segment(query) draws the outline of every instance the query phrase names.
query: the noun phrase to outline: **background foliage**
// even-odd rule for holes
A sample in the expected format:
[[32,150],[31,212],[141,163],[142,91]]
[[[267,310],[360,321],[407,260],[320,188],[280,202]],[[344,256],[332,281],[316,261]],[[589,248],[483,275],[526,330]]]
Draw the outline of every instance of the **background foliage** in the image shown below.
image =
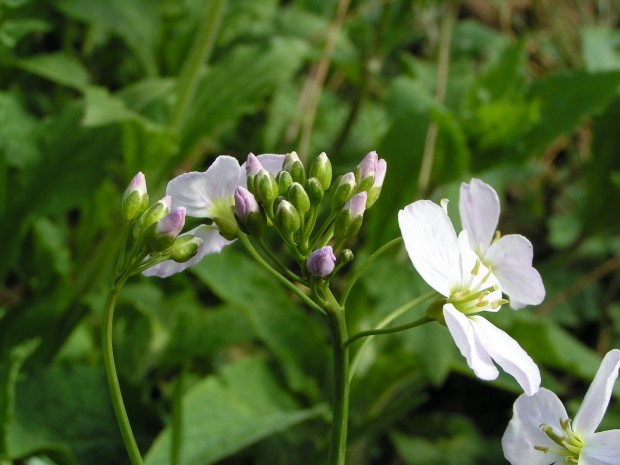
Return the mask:
[[[620,35],[615,1],[471,0],[450,3],[397,0],[57,0],[0,0],[0,463],[29,464],[128,464],[109,399],[99,352],[100,317],[120,240],[119,196],[136,171],[145,171],[152,200],[163,194],[167,180],[183,171],[205,169],[217,154],[285,153],[295,149],[306,161],[326,150],[339,173],[352,168],[373,148],[389,163],[382,197],[366,217],[365,229],[355,248],[357,262],[397,234],[396,211],[419,197],[450,198],[455,211],[459,183],[476,176],[494,185],[502,199],[501,231],[522,233],[534,242],[536,262],[548,290],[544,304],[518,312],[503,311],[491,319],[521,342],[541,367],[544,385],[558,393],[574,412],[605,351],[620,346],[620,130]],[[130,416],[148,465],[168,464],[171,431],[183,434],[182,464],[320,464],[326,452],[330,393],[328,338],[318,321],[247,257],[233,247],[168,280],[134,279],[121,294],[115,328],[116,354]],[[443,326],[431,326],[374,339],[352,385],[350,460],[351,464],[505,464],[499,443],[519,387],[508,377],[484,385],[474,379]],[[348,322],[352,329],[368,329],[394,308],[427,291],[402,251],[377,261],[349,299]],[[620,407],[613,403],[602,427],[620,426]],[[424,311],[418,308],[401,319],[408,322]]]

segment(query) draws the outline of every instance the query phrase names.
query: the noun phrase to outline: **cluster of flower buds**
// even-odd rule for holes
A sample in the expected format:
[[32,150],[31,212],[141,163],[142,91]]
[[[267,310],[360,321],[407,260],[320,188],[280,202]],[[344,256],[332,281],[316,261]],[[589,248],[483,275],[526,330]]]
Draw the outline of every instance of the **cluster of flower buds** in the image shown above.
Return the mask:
[[[355,237],[362,223],[364,212],[378,199],[386,172],[386,162],[373,151],[364,158],[354,172],[347,173],[332,180],[332,165],[326,154],[322,153],[314,159],[307,170],[295,151],[284,156],[282,169],[274,174],[263,167],[257,157],[250,153],[246,162],[247,188],[240,186],[235,191],[235,216],[241,231],[256,238],[261,238],[267,226],[273,226],[286,243],[308,277],[323,279],[333,274],[334,270],[352,258],[350,250],[340,251],[345,242]],[[334,250],[339,251],[340,258],[336,259]]]
[[123,196],[121,207],[123,217],[128,226],[133,225],[134,252],[132,256],[132,263],[127,264],[138,272],[163,261],[171,259],[179,263],[187,262],[195,255],[203,241],[199,238],[192,235],[180,235],[185,223],[186,209],[182,207],[171,209],[171,197],[167,195],[150,206],[144,174],[140,172],[134,176]]

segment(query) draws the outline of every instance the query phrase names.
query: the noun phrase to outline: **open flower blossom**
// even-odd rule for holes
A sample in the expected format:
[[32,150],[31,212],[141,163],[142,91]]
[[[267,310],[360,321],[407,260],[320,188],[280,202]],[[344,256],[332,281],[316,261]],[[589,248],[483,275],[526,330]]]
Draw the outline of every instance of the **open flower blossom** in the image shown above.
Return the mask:
[[521,308],[527,305],[536,305],[541,303],[545,296],[545,289],[540,274],[532,265],[533,249],[531,242],[523,236],[518,234],[512,234],[501,237],[496,229],[498,224],[500,212],[500,202],[496,191],[489,185],[478,179],[472,179],[470,184],[465,183],[461,184],[459,208],[463,229],[468,231],[470,245],[484,264],[491,269],[498,280],[504,293],[509,296],[511,307],[515,309]]
[[456,344],[469,366],[480,379],[487,380],[495,379],[499,373],[493,361],[514,377],[528,395],[535,393],[540,385],[540,374],[537,366],[516,341],[477,313],[484,311],[496,312],[507,301],[503,299],[499,284],[495,276],[481,261],[470,247],[467,231],[463,231],[458,237],[445,208],[427,200],[420,200],[409,205],[399,212],[398,219],[407,252],[416,270],[429,285],[444,297],[441,314],[439,321],[443,318]]
[[[194,257],[187,262],[179,263],[169,260],[165,261],[146,270],[143,274],[149,276],[167,277],[181,271],[198,262],[206,255],[219,252],[234,241],[225,238],[216,225],[236,225],[236,221],[234,217],[234,194],[238,186],[247,187],[246,162],[240,166],[236,158],[221,154],[206,171],[184,173],[171,180],[168,184],[166,192],[172,199],[172,208],[185,207],[187,217],[206,218],[213,220],[215,225],[202,225],[184,234],[191,234],[199,238],[203,241]],[[284,155],[266,154],[255,157],[262,167],[272,173],[276,173],[282,169]]]
[[506,459],[513,465],[562,465],[566,464],[587,465],[620,465],[620,429],[595,432],[603,417],[610,400],[614,383],[617,377],[620,366],[620,350],[614,349],[606,354],[584,399],[573,421],[570,420],[562,403],[554,393],[542,388],[532,397],[520,396],[514,404],[514,414],[502,439],[502,446]]

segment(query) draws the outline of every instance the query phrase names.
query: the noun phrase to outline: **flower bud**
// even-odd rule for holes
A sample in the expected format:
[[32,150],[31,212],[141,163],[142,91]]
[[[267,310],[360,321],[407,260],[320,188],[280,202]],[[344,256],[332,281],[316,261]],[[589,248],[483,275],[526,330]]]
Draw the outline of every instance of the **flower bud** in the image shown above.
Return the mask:
[[374,183],[369,192],[368,193],[368,199],[366,205],[366,209],[369,209],[376,201],[379,198],[386,173],[387,167],[387,162],[383,159],[379,159],[375,167],[375,172]]
[[259,160],[253,153],[249,153],[245,164],[246,172],[247,185],[249,190],[253,191],[254,178],[263,167]]
[[324,190],[328,190],[331,184],[332,178],[332,168],[331,163],[325,152],[322,152],[313,162],[310,167],[308,175],[310,177],[316,177],[320,181],[322,186]]
[[136,239],[150,226],[156,223],[167,215],[171,208],[171,197],[168,194],[161,199],[141,214],[133,231],[134,239]]
[[264,228],[264,221],[260,207],[255,198],[248,190],[241,186],[236,189],[234,196],[235,202],[235,212],[239,225],[243,231],[256,237],[260,237],[262,235]]
[[306,177],[305,169],[296,152],[291,152],[285,156],[282,169],[290,173],[292,177],[293,181],[298,182],[301,184],[305,183]]
[[121,205],[123,217],[126,221],[131,221],[137,218],[148,208],[149,200],[145,177],[142,172],[138,172],[131,181],[124,193]]
[[301,223],[300,215],[294,206],[288,200],[282,200],[278,205],[275,217],[276,226],[286,235],[291,235],[300,229]]
[[212,218],[221,236],[228,240],[236,239],[239,227],[234,217],[230,218],[231,217],[220,216],[216,216]]
[[332,199],[332,211],[339,211],[353,195],[356,185],[355,177],[353,173],[349,172],[339,178],[334,186],[334,191]]
[[307,178],[305,185],[305,190],[309,198],[310,202],[312,206],[318,206],[321,202],[324,196],[324,190],[322,185],[318,178],[314,177]]
[[339,262],[340,262],[342,266],[350,262],[354,259],[354,255],[352,251],[349,249],[345,249],[340,253]]
[[302,215],[310,209],[311,203],[308,195],[301,184],[294,182],[289,189],[287,197],[290,202],[297,210]]
[[288,192],[289,189],[293,182],[293,180],[290,173],[286,171],[280,171],[276,176],[276,180],[278,187],[279,195],[285,196]]
[[314,251],[307,257],[306,265],[309,273],[313,276],[319,278],[324,278],[331,274],[335,267],[336,257],[331,246],[326,246],[322,248]]
[[378,160],[378,154],[374,151],[370,151],[358,165],[355,171],[355,176],[358,183],[358,191],[364,191],[368,192],[374,183],[376,171],[376,167]]
[[159,251],[165,250],[171,246],[184,227],[185,221],[186,210],[184,207],[180,207],[173,210],[166,216],[154,224],[150,226],[145,234],[150,247],[152,250]]
[[183,263],[194,257],[197,253],[204,241],[202,239],[191,234],[176,237],[171,249],[171,258],[178,263]]
[[342,210],[336,218],[334,225],[334,236],[337,241],[342,240],[349,239],[355,236],[360,228],[363,220],[363,216],[367,199],[367,192],[361,192],[357,194],[346,203]]
[[278,186],[273,175],[264,169],[261,169],[254,178],[254,194],[256,198],[265,208],[269,209],[278,195],[279,195]]

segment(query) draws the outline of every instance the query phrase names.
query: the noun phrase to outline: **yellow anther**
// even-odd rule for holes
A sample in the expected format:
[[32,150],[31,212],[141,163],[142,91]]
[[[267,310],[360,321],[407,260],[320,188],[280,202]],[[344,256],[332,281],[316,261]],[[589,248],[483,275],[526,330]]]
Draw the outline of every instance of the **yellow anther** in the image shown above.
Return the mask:
[[510,302],[506,299],[497,299],[491,303],[491,307],[493,310],[497,309],[503,305],[506,304],[508,304]]
[[471,269],[471,274],[475,276],[477,276],[478,273],[480,268],[481,263],[479,259],[477,259],[475,264],[472,270]]
[[535,450],[541,451],[541,452],[545,453],[549,452],[550,449],[548,447],[538,446],[533,446]]
[[478,302],[474,305],[478,308],[483,308],[488,306],[489,304],[490,303],[486,300],[482,300]]
[[492,243],[496,242],[497,241],[501,238],[501,232],[498,230],[497,229],[494,235],[494,239],[493,237]]

